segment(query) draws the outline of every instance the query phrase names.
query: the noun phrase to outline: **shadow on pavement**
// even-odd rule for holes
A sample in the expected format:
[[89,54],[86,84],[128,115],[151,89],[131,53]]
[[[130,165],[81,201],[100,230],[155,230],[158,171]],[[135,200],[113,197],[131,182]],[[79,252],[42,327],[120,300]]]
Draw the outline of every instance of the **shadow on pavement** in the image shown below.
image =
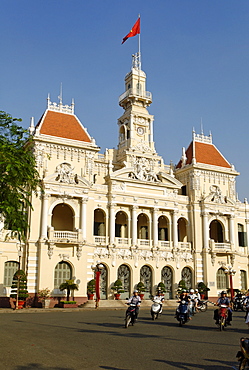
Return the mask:
[[183,360],[180,362],[170,361],[164,360],[160,360],[156,359],[153,361],[163,363],[166,365],[169,365],[177,369],[189,370],[191,367],[191,369],[210,370],[225,370],[232,369],[234,365],[227,361],[213,360],[207,359],[206,361],[220,362],[220,364],[218,365],[213,364],[207,365],[200,365],[187,362],[186,362]]
[[15,367],[14,369],[17,370],[35,370],[33,369],[40,370],[74,370],[73,368],[63,367],[46,367],[41,364],[37,363],[29,363],[31,364],[24,365],[20,365]]

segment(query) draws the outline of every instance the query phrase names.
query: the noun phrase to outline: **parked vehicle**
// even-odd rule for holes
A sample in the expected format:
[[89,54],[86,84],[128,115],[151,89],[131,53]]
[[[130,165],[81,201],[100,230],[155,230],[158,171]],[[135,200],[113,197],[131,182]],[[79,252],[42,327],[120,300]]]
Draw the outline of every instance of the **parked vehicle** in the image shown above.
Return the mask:
[[207,309],[207,304],[208,300],[203,300],[205,301],[199,300],[197,304],[197,307],[198,311],[205,312]]
[[248,366],[249,364],[249,338],[245,338],[244,337],[240,338],[240,352],[239,350],[236,356],[238,358],[239,364],[239,370],[244,370],[247,364]]
[[157,319],[160,313],[161,315],[162,311],[162,301],[158,298],[154,298],[153,301],[151,308],[151,315],[153,320]]
[[244,301],[245,297],[235,297],[233,301],[233,310],[236,311],[240,310],[242,311],[246,311],[246,307],[244,305]]
[[184,300],[181,300],[178,307],[176,311],[176,318],[179,322],[179,326],[183,326],[189,319],[188,302]]
[[131,323],[132,327],[135,323],[136,315],[136,311],[137,305],[132,303],[127,303],[129,306],[126,311],[125,322],[125,328],[129,328],[128,327]]

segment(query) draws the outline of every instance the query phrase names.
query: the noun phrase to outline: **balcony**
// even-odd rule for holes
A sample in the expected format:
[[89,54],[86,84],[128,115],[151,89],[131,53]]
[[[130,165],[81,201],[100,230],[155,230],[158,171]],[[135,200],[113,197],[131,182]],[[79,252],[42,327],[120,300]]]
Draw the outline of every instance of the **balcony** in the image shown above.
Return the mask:
[[131,88],[123,93],[119,98],[119,104],[123,101],[128,98],[134,98],[141,99],[149,102],[150,104],[152,101],[152,93],[148,91],[143,91]]
[[81,230],[74,231],[60,230],[54,230],[51,226],[48,230],[48,239],[54,243],[69,244],[77,244],[80,242],[81,238]]
[[181,249],[186,249],[190,250],[191,248],[191,243],[189,242],[178,242],[178,247]]
[[115,244],[117,244],[118,246],[125,245],[123,246],[128,246],[129,244],[129,238],[125,238],[117,237],[115,239]]
[[229,243],[214,243],[214,247],[216,250],[223,251],[231,250],[231,244]]
[[171,246],[171,242],[169,241],[160,241],[159,239],[158,244],[160,248],[170,248]]
[[94,243],[100,245],[107,245],[108,243],[107,244],[107,240],[106,236],[94,236]]

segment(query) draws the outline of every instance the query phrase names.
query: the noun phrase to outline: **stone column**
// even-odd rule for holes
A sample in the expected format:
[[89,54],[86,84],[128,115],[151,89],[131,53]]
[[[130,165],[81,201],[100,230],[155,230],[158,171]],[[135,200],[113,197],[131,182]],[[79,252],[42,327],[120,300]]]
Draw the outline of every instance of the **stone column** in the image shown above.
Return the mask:
[[137,208],[139,207],[135,206],[132,206],[132,244],[134,247],[137,243]]
[[156,247],[158,246],[158,216],[157,211],[158,213],[158,208],[154,208],[153,211],[153,246]]
[[229,240],[231,244],[231,248],[232,250],[234,249],[235,237],[234,239],[235,231],[234,221],[235,215],[233,214],[231,214],[229,218]]
[[202,212],[203,220],[203,248],[206,250],[208,250],[209,246],[209,231],[208,218],[209,212],[205,210]]
[[110,203],[109,206],[109,230],[110,244],[114,244],[115,236],[115,215],[114,208],[115,204],[114,203]]
[[249,219],[244,220],[246,221],[246,225],[247,239],[247,249],[249,254]]
[[47,220],[48,216],[48,202],[50,195],[48,194],[44,194],[42,200],[43,198],[42,205],[42,211],[41,228],[41,233],[40,238],[45,239],[43,238],[47,238],[47,232],[48,224]]
[[82,198],[80,201],[81,205],[80,214],[80,228],[82,231],[82,236],[83,240],[86,240],[86,218],[87,218],[86,214],[87,203],[88,199]]
[[173,248],[177,248],[178,246],[178,235],[177,222],[177,218],[178,210],[174,210],[172,213],[172,217],[173,221],[172,219],[173,233],[172,233],[173,235]]

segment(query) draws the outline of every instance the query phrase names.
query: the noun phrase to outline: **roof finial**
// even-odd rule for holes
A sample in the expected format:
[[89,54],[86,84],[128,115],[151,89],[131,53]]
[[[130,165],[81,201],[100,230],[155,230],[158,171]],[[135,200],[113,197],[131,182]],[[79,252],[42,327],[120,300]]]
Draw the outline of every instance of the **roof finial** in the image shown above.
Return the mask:
[[62,84],[61,82],[60,91],[60,95],[58,97],[60,103],[58,104],[62,105],[63,104],[62,101]]
[[34,117],[31,117],[30,125],[29,129],[30,135],[34,135],[33,134],[35,130],[34,121]]
[[201,123],[200,121],[201,129],[201,135],[204,135],[203,127],[202,118],[201,116]]

